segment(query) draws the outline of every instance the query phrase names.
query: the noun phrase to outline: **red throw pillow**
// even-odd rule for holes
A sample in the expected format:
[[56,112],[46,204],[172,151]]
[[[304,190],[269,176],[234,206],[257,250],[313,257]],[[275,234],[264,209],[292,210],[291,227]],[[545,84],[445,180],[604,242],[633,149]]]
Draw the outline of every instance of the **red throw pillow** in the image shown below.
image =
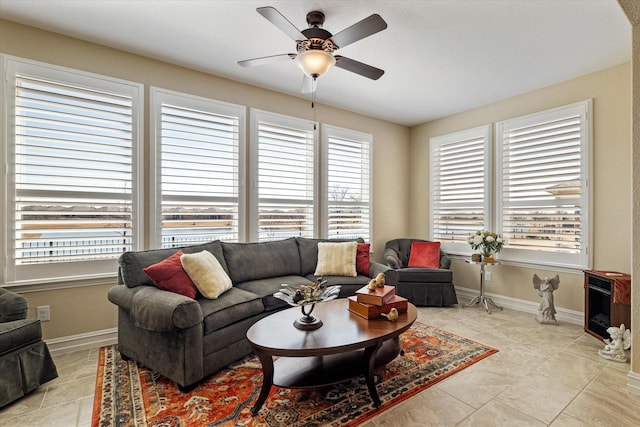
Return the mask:
[[183,253],[180,249],[174,254],[158,263],[142,269],[153,281],[157,288],[180,294],[190,298],[195,299],[197,294],[197,289],[195,285],[183,268],[180,259]]
[[356,262],[356,269],[357,273],[368,276],[370,272],[370,244],[366,243],[357,243]]
[[408,267],[439,268],[440,264],[440,242],[413,242],[411,246],[409,261],[408,263]]

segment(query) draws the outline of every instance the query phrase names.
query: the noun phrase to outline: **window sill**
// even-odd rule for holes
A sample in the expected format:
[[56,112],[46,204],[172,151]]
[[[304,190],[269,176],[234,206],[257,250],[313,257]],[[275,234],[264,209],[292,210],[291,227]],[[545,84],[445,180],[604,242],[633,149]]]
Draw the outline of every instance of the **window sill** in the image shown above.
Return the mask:
[[86,276],[70,278],[45,279],[30,281],[9,282],[1,285],[5,288],[18,293],[40,292],[45,291],[83,287],[106,285],[115,285],[117,279],[115,274],[101,276]]

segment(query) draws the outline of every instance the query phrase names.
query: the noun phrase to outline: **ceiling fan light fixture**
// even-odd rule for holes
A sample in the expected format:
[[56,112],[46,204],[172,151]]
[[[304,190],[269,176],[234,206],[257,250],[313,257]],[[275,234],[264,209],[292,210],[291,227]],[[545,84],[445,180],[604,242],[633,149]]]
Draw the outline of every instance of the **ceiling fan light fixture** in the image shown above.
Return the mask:
[[335,65],[336,61],[333,55],[322,50],[316,49],[312,49],[300,53],[296,56],[295,61],[299,68],[307,75],[313,78],[316,78],[325,74],[331,67]]

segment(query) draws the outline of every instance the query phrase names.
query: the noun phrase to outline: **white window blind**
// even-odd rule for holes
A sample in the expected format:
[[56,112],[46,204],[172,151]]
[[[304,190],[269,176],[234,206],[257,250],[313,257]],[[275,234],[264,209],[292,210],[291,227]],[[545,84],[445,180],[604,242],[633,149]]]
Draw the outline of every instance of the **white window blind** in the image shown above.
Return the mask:
[[314,195],[315,187],[315,135],[312,122],[257,111],[253,113],[254,131],[257,135],[257,144],[254,144],[256,165],[253,171],[255,209],[253,222],[255,229],[254,234],[258,241],[276,240],[293,236],[314,237],[316,226],[315,216],[316,206]]
[[587,254],[589,230],[588,224],[589,200],[587,188],[590,129],[589,119],[590,101],[588,101],[498,123],[499,176],[500,211],[499,224],[507,243],[505,258],[512,260],[587,268],[589,263]]
[[471,249],[467,242],[468,235],[478,230],[490,228],[491,214],[490,182],[491,172],[491,162],[491,125],[479,127],[432,138],[430,138],[430,178],[432,199],[430,211],[431,219],[431,239],[440,241],[443,249],[451,253],[469,253]]
[[326,162],[326,225],[328,238],[354,238],[361,237],[366,241],[370,241],[371,227],[371,135],[337,128],[332,126],[323,125],[322,129]]
[[153,89],[159,141],[156,135],[156,153],[159,158],[159,184],[154,193],[158,194],[160,231],[160,247],[173,247],[214,240],[240,241],[240,189],[241,135],[244,131],[244,108],[207,99]]
[[140,86],[94,76],[7,59],[5,63],[10,77],[8,93],[15,94],[10,101],[9,115],[13,124],[8,143],[9,175],[8,204],[11,208],[8,239],[11,243],[8,281],[105,273],[115,274],[115,261],[121,253],[134,248],[138,231],[133,217],[135,208],[134,149],[137,143],[137,112]]

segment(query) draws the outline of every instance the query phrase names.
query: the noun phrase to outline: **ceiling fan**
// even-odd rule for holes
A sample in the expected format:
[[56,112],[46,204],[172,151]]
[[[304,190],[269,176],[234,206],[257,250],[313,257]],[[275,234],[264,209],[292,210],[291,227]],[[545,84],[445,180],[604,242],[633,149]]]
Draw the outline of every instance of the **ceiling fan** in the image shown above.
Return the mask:
[[274,7],[267,6],[255,9],[259,13],[296,42],[297,53],[288,53],[238,61],[239,65],[245,67],[260,65],[275,61],[289,59],[294,60],[304,73],[302,92],[314,92],[313,83],[319,76],[324,74],[333,66],[350,71],[373,80],[377,80],[384,74],[384,70],[369,65],[340,55],[333,55],[334,51],[374,34],[387,28],[387,23],[377,14],[373,14],[334,35],[322,28],[325,18],[324,12],[312,11],[307,14],[306,18],[309,28],[300,31]]

